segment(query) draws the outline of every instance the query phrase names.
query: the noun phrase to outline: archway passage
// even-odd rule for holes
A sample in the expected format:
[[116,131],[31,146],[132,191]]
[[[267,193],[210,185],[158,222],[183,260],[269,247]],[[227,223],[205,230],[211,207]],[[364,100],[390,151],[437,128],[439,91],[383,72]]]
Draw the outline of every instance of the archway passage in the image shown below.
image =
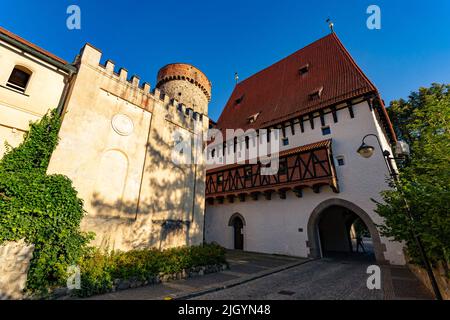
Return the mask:
[[369,260],[374,258],[371,242],[370,233],[362,220],[352,211],[344,207],[334,205],[325,209],[320,216],[318,223],[318,228],[322,257],[340,257],[364,258]]
[[308,245],[310,249],[310,256],[316,258],[330,257],[358,259],[365,260],[375,260],[379,263],[386,263],[383,252],[384,247],[381,243],[378,231],[370,216],[363,210],[354,204],[348,201],[340,199],[330,199],[323,202],[316,207],[311,215],[308,225]]
[[241,250],[243,250],[244,246],[243,231],[243,227],[244,225],[242,220],[240,217],[236,216],[233,220],[234,236],[234,249]]

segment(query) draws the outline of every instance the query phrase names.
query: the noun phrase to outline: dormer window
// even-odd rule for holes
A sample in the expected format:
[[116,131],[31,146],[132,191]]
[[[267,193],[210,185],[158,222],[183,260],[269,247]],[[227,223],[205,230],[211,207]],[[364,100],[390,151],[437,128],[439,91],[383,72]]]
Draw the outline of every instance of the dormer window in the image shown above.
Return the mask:
[[239,105],[243,100],[245,96],[246,95],[242,95],[237,99],[235,101],[235,105]]
[[309,69],[309,64],[306,64],[302,66],[299,69],[299,74],[302,76],[306,75],[308,73]]
[[309,94],[310,101],[311,100],[319,99],[321,96],[323,89],[323,87],[319,87],[321,88],[316,89]]
[[249,124],[254,123],[257,119],[260,113],[259,112],[255,114],[250,116],[250,117],[247,118],[247,120]]
[[11,88],[21,92],[24,93],[27,87],[29,80],[31,76],[32,72],[24,67],[20,66],[15,66],[10,76],[6,85],[7,86]]

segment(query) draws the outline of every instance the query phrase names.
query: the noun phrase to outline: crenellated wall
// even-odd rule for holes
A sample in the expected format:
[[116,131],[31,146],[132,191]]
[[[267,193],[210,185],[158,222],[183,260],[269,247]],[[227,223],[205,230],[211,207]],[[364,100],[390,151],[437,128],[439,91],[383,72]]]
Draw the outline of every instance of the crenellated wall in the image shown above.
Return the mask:
[[96,232],[94,244],[113,249],[127,250],[139,247],[155,247],[162,248],[201,243],[203,238],[204,188],[205,168],[200,159],[200,164],[175,164],[172,160],[175,132],[180,132],[186,140],[191,140],[208,128],[207,109],[200,113],[191,106],[182,104],[157,88],[151,91],[148,83],[141,84],[138,76],[128,77],[128,71],[122,67],[116,73],[114,63],[108,59],[104,65],[100,64],[101,52],[87,43],[77,61],[78,71],[65,106],[59,144],[52,156],[48,172],[65,174],[71,179],[83,200],[87,214],[82,223],[82,229]]

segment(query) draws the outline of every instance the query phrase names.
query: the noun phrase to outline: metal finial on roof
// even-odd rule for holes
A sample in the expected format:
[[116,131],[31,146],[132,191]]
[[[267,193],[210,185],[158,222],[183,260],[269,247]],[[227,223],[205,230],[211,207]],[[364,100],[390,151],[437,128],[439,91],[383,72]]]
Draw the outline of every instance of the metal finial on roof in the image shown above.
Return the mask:
[[331,33],[334,33],[334,24],[329,17],[326,21],[327,22],[330,29]]
[[236,84],[237,84],[239,80],[239,76],[237,72],[235,72],[235,76],[234,76]]

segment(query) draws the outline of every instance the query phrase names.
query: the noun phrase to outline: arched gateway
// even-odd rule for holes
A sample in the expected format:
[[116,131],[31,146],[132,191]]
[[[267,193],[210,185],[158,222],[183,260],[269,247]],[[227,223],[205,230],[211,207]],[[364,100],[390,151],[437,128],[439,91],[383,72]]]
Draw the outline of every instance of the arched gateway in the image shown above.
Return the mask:
[[[381,242],[378,230],[369,215],[362,209],[351,202],[341,199],[334,198],[323,201],[313,211],[308,222],[308,240],[307,245],[310,250],[309,256],[315,258],[319,258],[323,257],[323,249],[328,245],[321,236],[320,228],[324,228],[319,224],[327,219],[333,218],[333,212],[346,214],[350,217],[345,220],[343,219],[342,224],[344,228],[348,228],[349,226],[354,221],[356,217],[360,218],[367,228],[370,233],[373,243],[373,248],[376,261],[380,264],[386,263],[383,252],[385,251],[385,246]],[[328,248],[331,250],[336,249],[336,251],[347,251],[349,247],[351,252],[351,245],[344,240],[340,244],[341,247]],[[331,225],[335,222],[329,221],[328,224]],[[348,229],[344,230],[348,235]],[[340,237],[338,233],[335,237]]]

